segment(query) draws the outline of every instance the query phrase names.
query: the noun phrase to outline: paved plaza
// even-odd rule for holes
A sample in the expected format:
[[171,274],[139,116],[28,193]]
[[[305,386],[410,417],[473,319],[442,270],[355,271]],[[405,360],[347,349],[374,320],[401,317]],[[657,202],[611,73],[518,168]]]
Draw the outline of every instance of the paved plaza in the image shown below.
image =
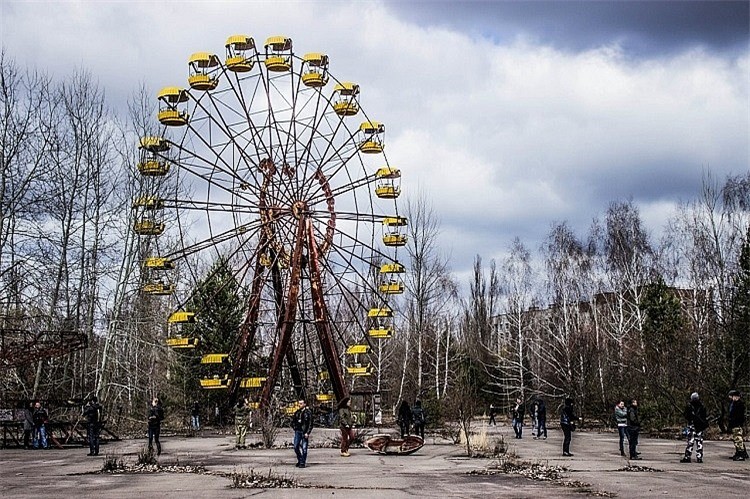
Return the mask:
[[[428,436],[426,445],[415,454],[408,456],[381,456],[364,449],[353,449],[351,458],[341,458],[336,448],[311,448],[306,469],[296,469],[292,448],[233,450],[231,437],[213,434],[191,438],[163,437],[164,452],[159,459],[160,464],[203,465],[209,473],[99,473],[106,454],[115,454],[127,463],[134,463],[146,439],[130,439],[104,445],[100,457],[86,457],[87,449],[41,450],[0,449],[0,496],[17,498],[58,497],[232,497],[356,497],[360,498],[441,497],[582,497],[596,495],[623,497],[747,497],[750,493],[750,462],[734,462],[730,459],[733,449],[730,441],[706,441],[704,464],[682,464],[678,462],[683,448],[682,441],[643,438],[640,448],[644,460],[631,463],[619,455],[616,433],[578,432],[573,435],[572,458],[561,457],[561,433],[552,429],[546,441],[532,439],[530,434],[521,440],[512,439],[510,427],[501,426],[488,429],[490,437],[504,436],[517,460],[568,467],[563,483],[532,480],[520,475],[468,473],[492,465],[492,459],[465,458],[462,448],[437,437]],[[296,480],[301,488],[287,489],[233,489],[226,473],[251,471],[267,475],[269,471]],[[337,432],[331,429],[315,429],[311,444],[330,444]],[[282,445],[291,441],[291,432],[282,431],[276,441]],[[624,471],[629,464],[637,465],[641,471]]]

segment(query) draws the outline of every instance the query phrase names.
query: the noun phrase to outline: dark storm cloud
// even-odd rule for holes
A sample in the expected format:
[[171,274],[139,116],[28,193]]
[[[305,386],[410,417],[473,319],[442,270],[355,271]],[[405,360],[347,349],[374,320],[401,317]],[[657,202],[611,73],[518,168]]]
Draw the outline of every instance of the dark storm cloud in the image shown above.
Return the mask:
[[627,52],[646,55],[665,54],[691,47],[700,46],[719,51],[747,50],[750,30],[750,1],[642,1],[608,2],[573,1],[510,2],[474,1],[458,2],[436,1],[399,2],[389,1],[388,5],[405,18],[420,25],[435,25],[455,28],[502,41],[521,36],[563,49],[577,51],[596,47],[613,42],[619,42]]

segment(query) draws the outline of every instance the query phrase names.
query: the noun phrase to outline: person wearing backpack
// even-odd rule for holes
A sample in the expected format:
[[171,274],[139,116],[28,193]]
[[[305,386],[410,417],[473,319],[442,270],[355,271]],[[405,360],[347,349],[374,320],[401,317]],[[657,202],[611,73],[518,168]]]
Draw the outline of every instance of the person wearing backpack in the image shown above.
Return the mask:
[[92,396],[87,404],[84,408],[83,415],[85,417],[87,425],[87,438],[89,445],[90,452],[86,455],[91,456],[97,456],[99,453],[99,439],[101,416],[101,407],[98,403],[98,399],[96,396]]
[[696,463],[703,463],[703,433],[709,426],[706,410],[699,398],[699,394],[696,392],[691,394],[690,400],[685,409],[684,416],[688,424],[687,433],[687,444],[684,456],[680,461],[682,463],[690,463],[693,448],[695,449]]
[[424,430],[426,422],[426,415],[420,400],[416,400],[413,407],[412,412],[412,418],[414,429],[415,434],[420,436],[424,441]]

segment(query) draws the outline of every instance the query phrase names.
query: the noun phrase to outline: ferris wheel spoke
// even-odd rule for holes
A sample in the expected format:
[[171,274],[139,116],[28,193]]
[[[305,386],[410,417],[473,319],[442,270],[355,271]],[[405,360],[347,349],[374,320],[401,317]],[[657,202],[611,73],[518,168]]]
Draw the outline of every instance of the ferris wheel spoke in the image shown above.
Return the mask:
[[[176,145],[179,151],[187,154],[191,157],[195,158],[198,162],[197,164],[189,163],[184,160],[175,163],[182,169],[195,177],[215,186],[230,194],[231,194],[248,203],[252,202],[245,193],[240,193],[235,189],[225,186],[214,179],[212,174],[215,170],[211,166],[218,169],[222,173],[228,173],[227,171],[218,167],[218,163],[211,162],[194,151],[186,149],[180,145]],[[234,180],[240,180],[239,186],[241,190],[252,190],[253,186],[247,183],[242,182],[242,180],[229,173],[231,185],[234,185]],[[225,166],[228,166],[219,155],[217,159],[224,163]],[[204,174],[200,170],[205,169],[208,173]]]
[[245,236],[238,247],[237,251],[251,241],[252,237],[260,231],[261,225],[259,221],[230,229],[224,232],[188,245],[183,244],[183,248],[179,251],[166,255],[167,258],[174,260],[182,259],[192,254],[218,245],[225,242],[237,238],[239,234]]
[[[225,143],[219,142],[209,144],[207,140],[203,140],[203,145],[213,151],[218,144],[222,146],[218,151],[214,151],[218,159],[221,159],[227,168],[222,170],[227,174],[242,181],[247,182],[246,177],[240,176],[237,172],[237,168],[240,164],[228,165],[224,159],[223,154],[230,147],[232,152],[238,155],[246,169],[251,175],[257,186],[258,180],[255,173],[255,169],[258,165],[258,161],[246,153],[246,148],[237,143],[237,139],[246,131],[246,128],[236,131],[232,130],[232,125],[229,124],[223,114],[217,112],[213,112],[204,105],[202,100],[197,100],[196,104],[205,114],[208,125],[212,124],[223,134],[226,139]],[[208,99],[214,109],[218,108],[215,97],[211,93],[207,93]]]

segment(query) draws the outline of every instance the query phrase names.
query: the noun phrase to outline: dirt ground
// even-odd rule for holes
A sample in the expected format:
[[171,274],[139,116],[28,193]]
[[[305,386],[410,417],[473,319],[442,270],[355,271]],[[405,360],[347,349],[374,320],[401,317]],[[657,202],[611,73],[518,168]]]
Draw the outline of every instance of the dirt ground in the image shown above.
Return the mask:
[[[133,464],[146,439],[131,439],[104,445],[98,457],[86,457],[88,449],[36,450],[0,449],[0,496],[17,498],[56,497],[194,497],[359,497],[570,497],[593,496],[626,497],[747,497],[750,492],[750,461],[734,462],[730,459],[733,449],[730,441],[706,441],[704,463],[680,464],[679,459],[685,445],[680,441],[642,438],[640,449],[644,460],[630,463],[619,455],[616,433],[578,432],[573,436],[572,457],[561,456],[561,432],[550,429],[548,440],[532,440],[530,433],[521,440],[514,439],[508,426],[489,427],[489,438],[503,436],[516,460],[568,467],[563,479],[554,482],[534,480],[515,474],[469,474],[493,466],[492,459],[466,458],[461,447],[428,435],[426,445],[415,454],[408,456],[381,456],[364,449],[353,449],[351,457],[343,459],[335,448],[310,448],[306,469],[297,469],[292,448],[234,450],[232,437],[208,433],[192,438],[166,436],[162,438],[164,451],[159,460],[161,465],[202,465],[208,473],[100,473],[105,455],[114,455]],[[301,487],[289,489],[234,489],[226,473],[251,471],[266,475],[270,473],[295,480]],[[330,445],[337,432],[329,429],[315,429],[310,445]],[[276,441],[281,445],[291,442],[291,432],[282,431]],[[640,471],[625,471],[628,464],[638,465]],[[258,441],[258,436],[250,434],[249,442]]]

